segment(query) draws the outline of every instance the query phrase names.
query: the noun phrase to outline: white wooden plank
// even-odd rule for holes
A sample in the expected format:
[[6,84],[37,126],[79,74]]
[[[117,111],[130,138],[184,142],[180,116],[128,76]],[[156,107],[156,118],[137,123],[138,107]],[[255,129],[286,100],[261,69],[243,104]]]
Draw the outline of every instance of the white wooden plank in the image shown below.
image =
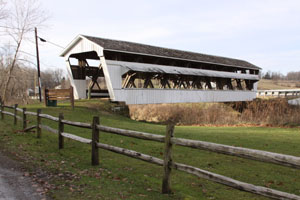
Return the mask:
[[183,103],[212,102],[219,102],[242,101],[250,101],[256,98],[256,91],[248,91],[234,90],[236,91],[228,90],[194,90],[172,89],[154,89],[132,88],[124,89],[114,89],[115,101],[122,101],[127,103],[125,104],[145,104],[168,103]]

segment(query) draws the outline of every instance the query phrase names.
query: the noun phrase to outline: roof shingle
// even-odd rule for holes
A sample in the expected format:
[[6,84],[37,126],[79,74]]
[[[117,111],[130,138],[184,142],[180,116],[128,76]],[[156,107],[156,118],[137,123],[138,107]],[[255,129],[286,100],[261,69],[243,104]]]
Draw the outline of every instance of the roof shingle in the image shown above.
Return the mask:
[[159,47],[148,45],[131,42],[108,39],[82,35],[87,39],[99,45],[105,49],[103,50],[109,50],[126,52],[130,53],[143,54],[154,56],[167,57],[177,59],[181,59],[202,62],[218,64],[245,68],[250,69],[260,69],[260,68],[246,61],[242,60],[224,57],[192,52],[173,49]]

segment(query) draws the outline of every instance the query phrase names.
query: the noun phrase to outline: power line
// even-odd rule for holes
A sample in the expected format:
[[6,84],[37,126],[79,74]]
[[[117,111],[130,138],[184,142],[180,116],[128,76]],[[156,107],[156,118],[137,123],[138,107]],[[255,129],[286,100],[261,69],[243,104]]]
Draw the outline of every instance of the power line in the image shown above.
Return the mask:
[[[36,37],[39,38],[41,42],[46,42],[51,44],[62,49],[64,49],[64,47],[51,41],[45,39],[38,36]],[[25,51],[19,50],[19,52],[33,57],[37,58],[37,56]],[[0,28],[5,28],[17,30],[21,30],[23,29],[16,28],[0,25]],[[51,66],[47,64],[46,64],[43,62],[41,62],[44,66],[52,68],[56,67],[55,66]],[[18,59],[21,60],[26,61],[34,65],[36,65],[35,63],[31,62],[27,61],[29,60],[22,59]],[[30,30],[34,30],[32,29],[27,29]]]
[[47,42],[51,44],[60,48],[64,49],[65,48],[55,43],[48,40],[46,40],[38,36],[38,38],[39,38],[41,42]]
[[[33,57],[36,58],[36,55],[33,54],[22,50],[19,50],[19,52]],[[50,68],[56,68],[56,66],[53,66],[52,64],[52,66],[45,63],[46,62],[41,61],[42,65],[42,68],[44,66]],[[17,59],[20,60],[25,61],[32,64],[36,66],[36,63],[34,63],[25,59]],[[15,45],[11,45],[11,46],[16,47]]]
[[[36,55],[30,53],[20,50],[18,51],[25,54],[36,58]],[[42,66],[45,66],[51,68],[55,68],[55,66],[51,66],[47,64],[42,61],[41,60]],[[18,59],[21,60],[22,60],[30,63],[36,66],[36,63],[23,59]]]
[[[48,40],[42,38],[38,36],[37,36],[40,40],[42,42],[47,42],[51,44],[60,48],[64,49],[64,47]],[[0,28],[5,28],[9,29],[22,31],[22,29],[13,27],[6,26],[0,25]],[[27,30],[32,31],[35,29],[31,28]],[[2,36],[4,36],[3,34]]]

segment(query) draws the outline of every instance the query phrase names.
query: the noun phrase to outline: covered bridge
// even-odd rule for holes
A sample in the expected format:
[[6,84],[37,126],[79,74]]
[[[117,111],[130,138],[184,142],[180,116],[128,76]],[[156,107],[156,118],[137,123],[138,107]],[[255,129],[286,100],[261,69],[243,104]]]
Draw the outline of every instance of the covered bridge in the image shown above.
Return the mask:
[[[241,101],[248,101],[256,98],[257,82],[259,80],[260,68],[246,61],[179,50],[164,48],[130,42],[106,39],[82,35],[78,35],[64,50],[61,54],[65,59],[71,84],[74,88],[74,94],[76,99],[83,98],[87,98],[87,88],[103,96],[109,97],[111,101],[124,102],[128,104],[178,103],[183,102],[218,102]],[[98,81],[100,79],[104,80],[105,87],[99,86]],[[87,85],[87,77],[91,78],[91,83]]]

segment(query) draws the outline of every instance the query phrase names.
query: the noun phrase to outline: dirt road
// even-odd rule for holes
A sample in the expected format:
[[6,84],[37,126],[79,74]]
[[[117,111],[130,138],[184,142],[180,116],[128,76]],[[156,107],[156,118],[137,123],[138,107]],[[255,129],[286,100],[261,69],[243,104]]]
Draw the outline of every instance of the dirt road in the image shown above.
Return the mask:
[[0,200],[39,200],[46,199],[46,197],[40,194],[41,188],[28,177],[26,176],[28,173],[22,171],[20,166],[17,162],[10,159],[4,155],[0,152]]

